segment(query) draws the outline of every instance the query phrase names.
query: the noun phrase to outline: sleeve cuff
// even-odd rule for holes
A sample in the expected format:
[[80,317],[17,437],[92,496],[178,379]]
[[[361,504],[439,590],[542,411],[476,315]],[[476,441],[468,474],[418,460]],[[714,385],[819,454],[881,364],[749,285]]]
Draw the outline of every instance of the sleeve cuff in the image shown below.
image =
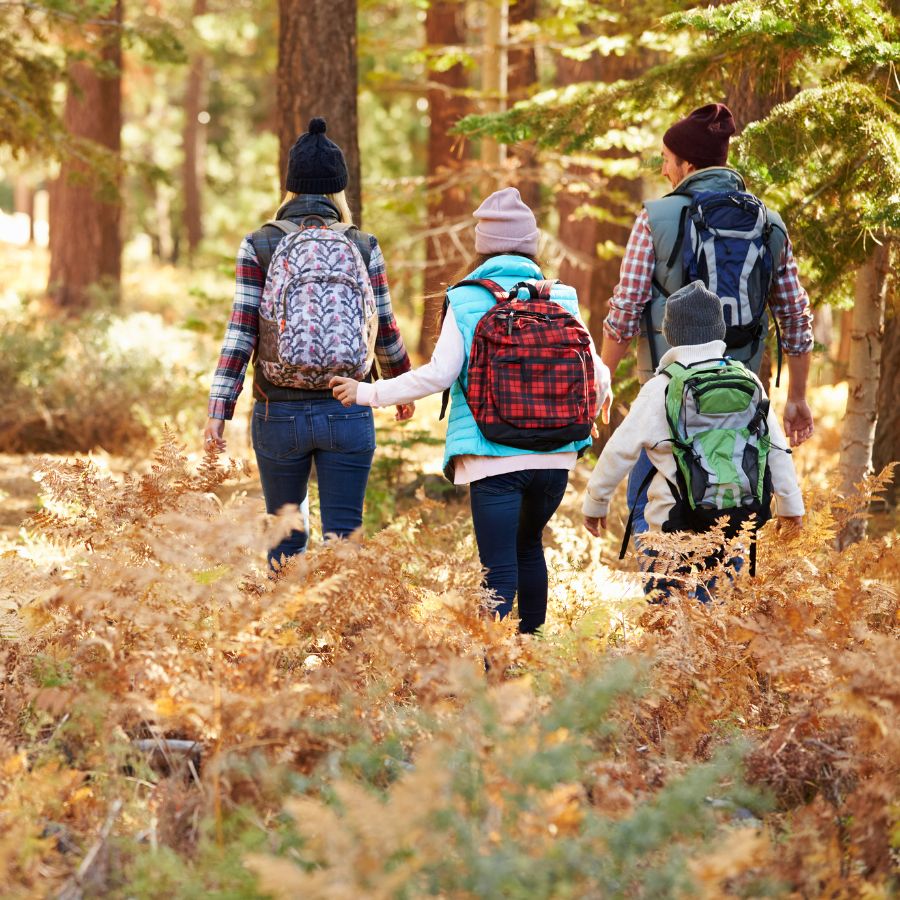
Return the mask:
[[785,497],[775,496],[775,501],[776,515],[786,517],[799,517],[805,515],[805,508],[801,492],[798,490],[793,493]]
[[226,401],[221,399],[210,399],[208,407],[208,417],[223,420],[230,420],[233,416],[234,406],[229,407]]
[[608,514],[608,509],[609,505],[608,501],[598,501],[594,499],[586,492],[582,506],[583,515],[594,518],[606,517]]
[[625,337],[611,324],[608,318],[603,323],[602,329],[604,334],[617,343],[622,344],[626,344],[630,342],[633,336]]
[[357,404],[364,406],[372,407],[376,407],[375,396],[375,384],[364,382],[360,382],[357,389],[357,396],[356,400]]

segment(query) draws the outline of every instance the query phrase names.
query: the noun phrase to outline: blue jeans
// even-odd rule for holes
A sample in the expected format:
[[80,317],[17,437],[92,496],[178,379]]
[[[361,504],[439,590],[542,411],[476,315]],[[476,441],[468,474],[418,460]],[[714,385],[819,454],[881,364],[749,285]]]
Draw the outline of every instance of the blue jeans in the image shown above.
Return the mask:
[[653,467],[645,450],[642,450],[638,459],[629,476],[627,484],[627,503],[629,511],[635,509],[632,534],[636,536],[649,530],[644,514],[648,498],[648,486],[638,493],[640,486]]
[[[356,406],[346,408],[336,399],[325,398],[306,401],[275,402],[255,404],[252,423],[252,442],[256,455],[267,512],[273,514],[289,503],[303,507],[307,497],[307,489],[313,461],[317,472],[323,533],[346,537],[361,526],[365,492],[375,448],[374,416],[371,408]],[[304,552],[308,538],[307,530],[295,529],[268,553],[270,564],[281,558]]]
[[495,611],[502,617],[509,615],[518,591],[519,631],[532,634],[544,623],[546,616],[548,585],[547,569],[543,551],[542,536],[544,527],[560,505],[568,480],[568,470],[533,469],[492,476],[473,482],[470,487],[471,508],[476,541],[482,566],[487,570],[485,584],[501,600]]
[[[647,502],[649,485],[639,492],[641,485],[653,467],[646,453],[643,449],[629,476],[627,487],[627,502],[629,510],[635,509],[632,536],[648,532],[649,528],[644,515]],[[644,590],[648,594],[655,590],[660,592],[659,602],[664,601],[678,585],[677,581],[663,577],[649,577],[645,583]],[[708,582],[699,584],[695,591],[689,593],[701,602],[708,603],[711,599],[711,593],[715,590],[716,578],[712,577]],[[642,548],[639,540],[634,541],[641,554],[641,569],[646,573],[654,572],[655,565],[653,561],[658,555],[655,551]],[[743,562],[742,557],[735,557],[727,562],[727,567],[738,573],[741,569]],[[707,567],[715,563],[715,558],[711,557],[703,561]],[[684,570],[685,575],[690,569],[688,565]],[[728,572],[728,578],[734,577]]]

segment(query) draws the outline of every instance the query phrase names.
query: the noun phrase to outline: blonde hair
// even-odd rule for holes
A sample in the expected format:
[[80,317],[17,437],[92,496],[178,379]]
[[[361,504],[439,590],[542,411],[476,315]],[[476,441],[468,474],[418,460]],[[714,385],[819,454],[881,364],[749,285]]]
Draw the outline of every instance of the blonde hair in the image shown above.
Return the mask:
[[[346,192],[342,190],[341,192],[323,195],[336,206],[339,214],[339,221],[345,224],[353,225],[353,216],[346,197]],[[287,192],[281,202],[280,206],[283,206],[290,201],[296,199],[300,194],[293,192]]]

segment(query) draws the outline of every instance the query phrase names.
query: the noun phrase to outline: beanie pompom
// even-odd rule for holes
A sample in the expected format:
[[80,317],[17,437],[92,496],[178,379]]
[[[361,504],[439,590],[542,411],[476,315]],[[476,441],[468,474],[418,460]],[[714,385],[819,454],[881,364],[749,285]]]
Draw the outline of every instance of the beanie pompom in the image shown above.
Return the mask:
[[321,117],[315,117],[310,120],[308,127],[308,132],[311,134],[324,134],[326,131],[326,120]]

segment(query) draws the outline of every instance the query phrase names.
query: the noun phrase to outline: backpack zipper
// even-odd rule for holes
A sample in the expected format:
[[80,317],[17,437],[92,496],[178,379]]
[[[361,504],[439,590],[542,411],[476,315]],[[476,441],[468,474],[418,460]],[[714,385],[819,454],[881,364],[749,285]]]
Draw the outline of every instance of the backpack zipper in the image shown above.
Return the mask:
[[749,383],[741,381],[724,381],[713,384],[707,384],[694,388],[692,385],[691,390],[695,397],[699,397],[711,390],[736,388],[746,393],[751,396],[756,393],[756,386],[751,386]]

